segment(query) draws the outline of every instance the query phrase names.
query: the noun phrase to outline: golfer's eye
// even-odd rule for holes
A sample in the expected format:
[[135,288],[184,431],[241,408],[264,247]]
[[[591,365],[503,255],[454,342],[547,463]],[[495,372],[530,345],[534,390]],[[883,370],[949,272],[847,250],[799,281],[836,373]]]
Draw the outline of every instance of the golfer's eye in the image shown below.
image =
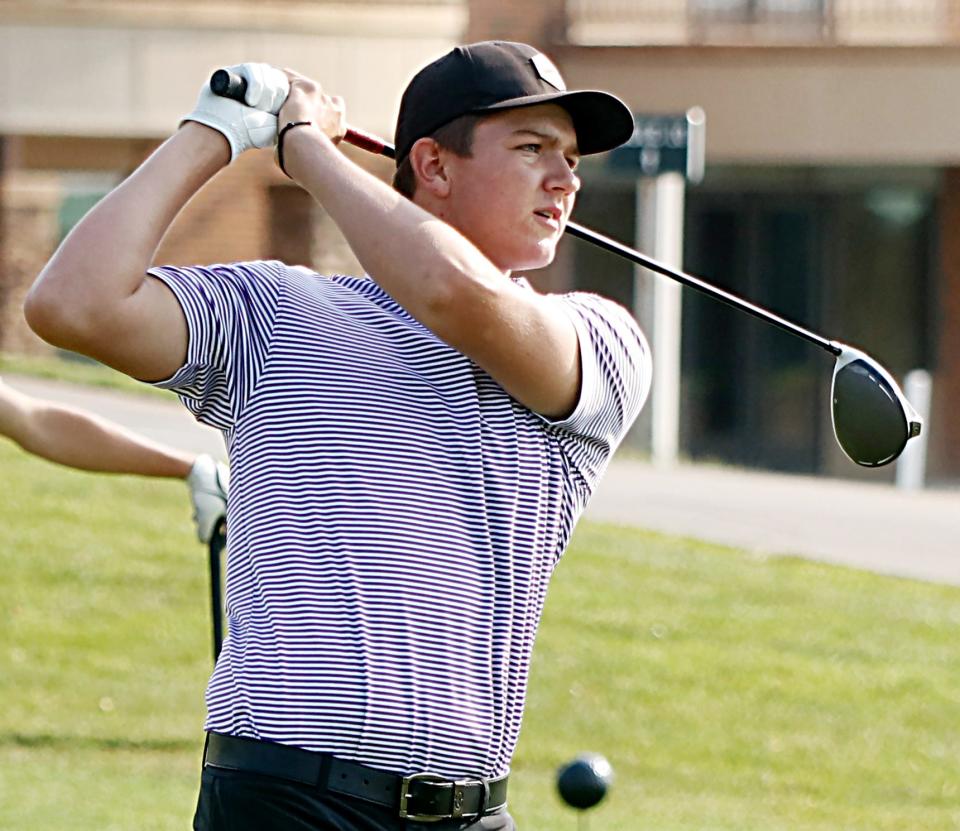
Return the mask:
[[566,157],[566,161],[569,167],[572,171],[576,171],[578,167],[579,163],[579,157]]
[[532,142],[521,145],[519,149],[530,152],[536,153],[540,153],[541,145],[538,143]]

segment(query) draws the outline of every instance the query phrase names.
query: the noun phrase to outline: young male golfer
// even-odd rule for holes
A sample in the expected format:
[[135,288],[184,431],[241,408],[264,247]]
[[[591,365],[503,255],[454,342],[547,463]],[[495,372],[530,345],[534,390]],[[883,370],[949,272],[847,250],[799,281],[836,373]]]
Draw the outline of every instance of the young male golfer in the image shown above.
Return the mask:
[[[180,130],[79,224],[42,273],[27,302],[28,319],[41,336],[179,393],[198,419],[225,431],[230,453],[228,600],[229,634],[207,690],[207,743],[195,829],[510,829],[506,776],[518,736],[534,638],[551,574],[609,458],[643,404],[651,373],[646,341],[625,309],[592,294],[542,295],[516,274],[550,263],[580,185],[576,171],[579,156],[607,150],[630,138],[633,120],[623,102],[602,92],[568,92],[551,61],[524,44],[487,42],[455,49],[420,71],[405,91],[396,132],[399,193],[369,175],[337,151],[345,126],[343,102],[294,72],[279,120],[263,111],[275,106],[276,69],[244,64],[250,108],[205,90]],[[158,242],[184,203],[232,158],[250,146],[272,146],[278,135],[281,166],[338,224],[367,275],[327,277],[274,261],[188,268],[150,267]]]

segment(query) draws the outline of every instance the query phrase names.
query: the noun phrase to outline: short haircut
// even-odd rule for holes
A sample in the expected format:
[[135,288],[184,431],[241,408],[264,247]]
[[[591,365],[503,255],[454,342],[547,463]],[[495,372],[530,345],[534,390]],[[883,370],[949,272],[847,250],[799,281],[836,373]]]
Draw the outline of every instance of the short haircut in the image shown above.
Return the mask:
[[[468,158],[472,155],[474,132],[483,115],[470,113],[458,117],[434,131],[430,136],[438,145],[460,157]],[[393,188],[408,198],[413,198],[416,188],[416,178],[408,154],[398,166],[393,179]]]

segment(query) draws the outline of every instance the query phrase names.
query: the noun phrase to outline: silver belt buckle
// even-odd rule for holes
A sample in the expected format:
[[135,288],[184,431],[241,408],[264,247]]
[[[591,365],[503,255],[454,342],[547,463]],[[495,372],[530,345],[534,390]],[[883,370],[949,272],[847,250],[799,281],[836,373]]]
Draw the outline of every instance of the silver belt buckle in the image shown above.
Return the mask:
[[[420,772],[402,778],[399,803],[399,817],[417,822],[432,822],[455,817],[459,814],[413,814],[407,812],[407,804],[410,797],[409,786],[414,782],[429,782],[447,784],[453,784],[456,790],[457,783],[452,783],[445,777],[427,772]],[[453,799],[456,807],[457,800]],[[462,806],[462,795],[460,800]]]

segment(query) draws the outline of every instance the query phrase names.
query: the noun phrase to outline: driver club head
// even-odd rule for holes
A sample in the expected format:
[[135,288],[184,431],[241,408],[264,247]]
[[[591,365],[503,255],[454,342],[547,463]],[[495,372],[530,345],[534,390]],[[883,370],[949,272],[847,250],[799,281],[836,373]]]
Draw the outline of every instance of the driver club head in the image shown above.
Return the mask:
[[901,454],[909,439],[919,435],[922,429],[922,419],[906,398],[890,374],[876,361],[864,352],[844,344],[834,343],[840,349],[834,370],[831,395],[833,428],[838,443],[846,455],[856,464],[867,467],[880,467],[893,461]]

